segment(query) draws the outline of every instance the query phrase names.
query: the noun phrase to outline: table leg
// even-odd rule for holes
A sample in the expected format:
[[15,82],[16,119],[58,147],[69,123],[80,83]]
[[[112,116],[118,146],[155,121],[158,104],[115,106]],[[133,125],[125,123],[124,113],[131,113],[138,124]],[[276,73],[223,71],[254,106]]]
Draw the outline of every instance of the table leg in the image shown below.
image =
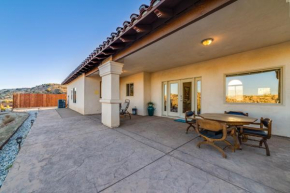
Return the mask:
[[242,149],[240,144],[236,133],[237,133],[237,127],[233,127],[231,132],[231,136],[233,137],[235,145],[234,143],[234,146],[236,150],[238,150],[236,149],[241,150]]

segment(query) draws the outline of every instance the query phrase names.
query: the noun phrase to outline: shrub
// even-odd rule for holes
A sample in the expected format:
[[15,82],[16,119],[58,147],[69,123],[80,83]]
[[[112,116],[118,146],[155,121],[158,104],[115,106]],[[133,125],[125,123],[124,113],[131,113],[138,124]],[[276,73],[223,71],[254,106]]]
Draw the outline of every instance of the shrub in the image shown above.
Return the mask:
[[60,89],[56,89],[52,92],[55,94],[61,94],[62,93]]
[[154,106],[154,103],[152,102],[148,102],[148,106]]
[[2,103],[0,106],[0,109],[1,111],[5,111],[5,108]]
[[[6,98],[5,103],[9,103],[13,101],[11,99],[7,99]],[[3,100],[2,103],[4,102]]]
[[3,125],[6,125],[15,120],[15,117],[8,115],[6,115],[2,121]]

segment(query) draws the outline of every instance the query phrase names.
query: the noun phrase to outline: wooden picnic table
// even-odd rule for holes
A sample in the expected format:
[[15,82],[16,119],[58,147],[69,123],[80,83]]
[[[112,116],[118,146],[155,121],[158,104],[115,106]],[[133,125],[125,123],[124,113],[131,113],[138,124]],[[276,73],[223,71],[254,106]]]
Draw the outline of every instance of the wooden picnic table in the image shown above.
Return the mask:
[[241,147],[238,141],[237,135],[236,134],[237,128],[238,126],[249,125],[253,123],[258,120],[256,118],[244,116],[228,114],[218,113],[206,113],[198,115],[204,119],[221,122],[222,123],[224,123],[230,127],[231,131],[231,135],[234,139],[235,143],[235,149],[241,149]]

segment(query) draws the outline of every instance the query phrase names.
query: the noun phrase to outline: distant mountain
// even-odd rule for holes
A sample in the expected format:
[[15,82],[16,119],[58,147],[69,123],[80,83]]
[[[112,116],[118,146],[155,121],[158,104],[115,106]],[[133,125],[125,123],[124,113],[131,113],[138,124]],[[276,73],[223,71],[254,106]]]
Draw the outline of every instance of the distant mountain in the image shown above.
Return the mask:
[[44,84],[40,85],[30,88],[24,88],[8,89],[4,89],[0,90],[0,100],[12,100],[13,96],[13,93],[29,93],[48,94],[66,94],[67,90],[66,86],[60,85],[61,84],[47,83],[49,84]]

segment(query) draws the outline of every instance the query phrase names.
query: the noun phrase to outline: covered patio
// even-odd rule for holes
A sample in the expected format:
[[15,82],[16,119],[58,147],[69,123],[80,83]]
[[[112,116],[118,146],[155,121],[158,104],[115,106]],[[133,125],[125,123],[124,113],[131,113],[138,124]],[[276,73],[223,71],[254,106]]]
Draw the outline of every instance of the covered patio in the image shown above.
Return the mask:
[[289,115],[290,101],[289,93],[290,75],[289,61],[290,43],[290,29],[289,4],[283,0],[269,0],[259,1],[245,0],[241,1],[231,0],[202,0],[196,1],[178,0],[174,1],[162,0],[151,0],[150,6],[141,5],[138,13],[132,14],[129,21],[125,21],[122,27],[119,27],[98,47],[61,83],[67,85],[68,91],[67,97],[69,108],[85,115],[102,113],[102,123],[111,128],[116,128],[120,126],[119,111],[119,105],[128,99],[130,103],[128,110],[131,114],[133,108],[137,109],[139,115],[144,116],[148,115],[147,111],[148,103],[154,103],[154,116],[184,118],[186,111],[194,111],[197,115],[207,113],[222,113],[226,111],[241,111],[259,120],[263,117],[271,119],[273,124],[271,134],[279,136],[290,137],[289,127],[290,123]]
[[101,122],[101,115],[84,116],[69,109],[39,111],[38,117],[2,187],[1,192],[144,192],[272,192],[290,192],[290,169],[289,156],[290,141],[288,138],[274,137],[268,142],[271,149],[271,156],[266,156],[263,149],[246,147],[233,153],[229,149],[225,150],[228,156],[226,160],[218,152],[209,146],[202,146],[200,150],[196,145],[202,139],[192,130],[187,134],[185,133],[187,124],[176,122],[169,118],[157,117],[132,116],[132,119],[122,118],[120,127],[113,129],[104,126]]

